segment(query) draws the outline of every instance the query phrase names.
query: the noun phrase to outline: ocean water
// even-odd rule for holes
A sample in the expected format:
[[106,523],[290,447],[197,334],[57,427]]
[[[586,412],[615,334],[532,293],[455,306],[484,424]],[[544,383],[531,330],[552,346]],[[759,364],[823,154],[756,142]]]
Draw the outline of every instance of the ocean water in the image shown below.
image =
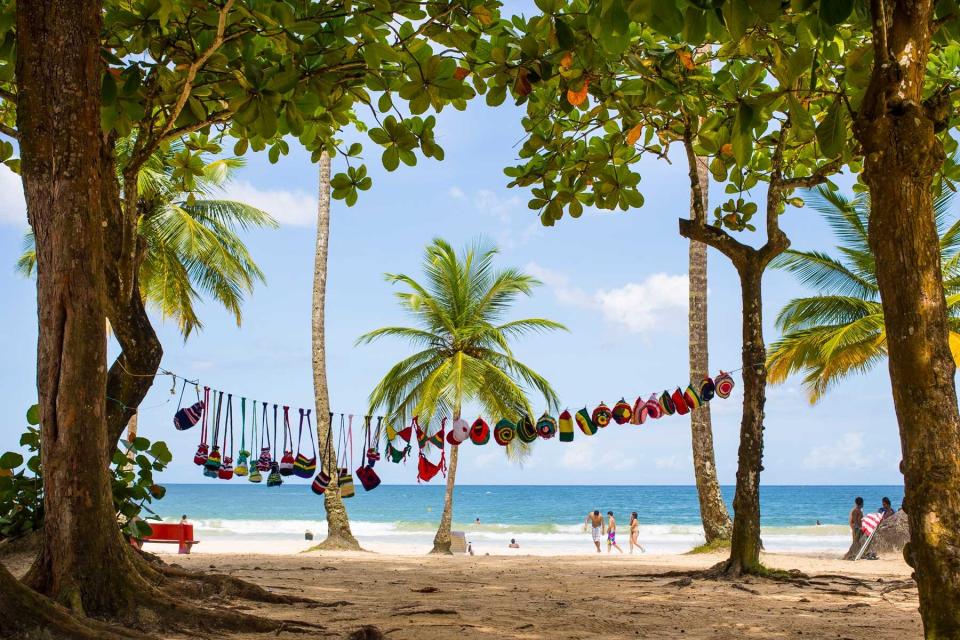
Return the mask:
[[[630,512],[639,512],[641,542],[650,553],[682,553],[704,541],[694,486],[537,486],[467,485],[456,487],[454,498],[454,530],[464,530],[477,553],[520,553],[505,548],[512,537],[520,543],[522,553],[561,555],[593,552],[593,546],[582,524],[587,513],[595,509],[614,512],[618,522],[618,541],[626,550]],[[320,541],[325,533],[322,497],[312,494],[308,485],[291,483],[274,488],[246,483],[216,483],[167,485],[167,496],[152,507],[165,521],[176,521],[186,513],[202,543],[195,551],[243,551],[263,553],[291,552],[309,547],[303,533],[309,528]],[[885,495],[898,507],[903,496],[902,486],[763,486],[761,490],[762,536],[766,550],[784,552],[843,553],[850,544],[847,516],[856,495],[865,498],[865,511],[876,510]],[[357,484],[357,495],[345,501],[354,533],[366,549],[391,553],[422,553],[429,550],[443,506],[443,485],[383,485],[367,493]],[[725,486],[721,488],[732,514],[733,486]]]

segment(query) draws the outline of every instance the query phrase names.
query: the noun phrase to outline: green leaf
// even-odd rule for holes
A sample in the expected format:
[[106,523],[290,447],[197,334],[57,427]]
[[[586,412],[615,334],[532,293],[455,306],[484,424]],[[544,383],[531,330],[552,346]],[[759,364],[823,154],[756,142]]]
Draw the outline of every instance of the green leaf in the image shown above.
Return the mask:
[[754,143],[753,138],[753,127],[754,109],[743,102],[738,108],[734,121],[733,129],[731,132],[731,142],[733,149],[734,156],[739,167],[743,168],[749,165],[751,159],[753,154]]
[[846,140],[846,113],[841,102],[838,97],[829,107],[823,119],[816,128],[816,137],[820,145],[821,154],[826,158],[832,158],[840,154]]
[[792,94],[788,96],[789,113],[792,127],[798,140],[803,142],[807,142],[813,139],[816,127],[813,119],[808,110],[804,108],[800,102]]
[[780,0],[748,0],[749,7],[763,20],[768,23],[776,20],[781,15],[781,4]]
[[828,25],[836,25],[845,21],[853,10],[854,0],[821,0],[819,8],[819,16]]
[[746,0],[727,0],[723,5],[722,10],[722,14],[727,28],[731,36],[737,40],[741,39],[745,34],[747,30],[754,22],[755,15],[748,5]]
[[28,423],[33,426],[39,425],[40,421],[40,416],[39,407],[36,403],[27,410],[26,415],[26,419]]
[[23,462],[23,457],[21,454],[14,452],[6,452],[0,456],[0,468],[11,470],[20,466]]
[[146,438],[142,437],[135,437],[132,443],[133,449],[137,451],[142,451],[147,450],[150,446],[150,440]]

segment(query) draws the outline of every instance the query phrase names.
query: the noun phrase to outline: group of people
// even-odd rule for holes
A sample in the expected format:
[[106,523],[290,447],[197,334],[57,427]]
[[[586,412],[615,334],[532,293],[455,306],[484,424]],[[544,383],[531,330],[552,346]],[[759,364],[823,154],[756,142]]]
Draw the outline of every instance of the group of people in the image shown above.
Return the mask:
[[[862,528],[864,499],[859,496],[855,498],[855,504],[850,513],[849,520],[849,525],[851,529],[852,539],[854,543],[859,542],[862,535]],[[892,509],[891,500],[887,497],[883,497],[881,506],[879,512],[884,519],[894,514],[896,512]]]
[[[591,534],[597,553],[601,553],[601,538],[606,535],[608,554],[615,548],[622,554],[623,550],[616,541],[617,523],[613,512],[608,510],[605,522],[599,510],[595,510],[587,515],[585,521],[585,530],[589,525]],[[639,524],[637,512],[632,512],[629,525],[630,529],[629,550],[632,555],[635,546],[642,554],[646,550],[639,542]]]

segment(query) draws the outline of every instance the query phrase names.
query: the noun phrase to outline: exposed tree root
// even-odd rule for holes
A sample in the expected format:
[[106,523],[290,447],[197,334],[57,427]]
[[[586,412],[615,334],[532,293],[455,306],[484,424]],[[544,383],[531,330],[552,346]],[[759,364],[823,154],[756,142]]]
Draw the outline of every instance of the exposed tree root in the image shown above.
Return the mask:
[[54,638],[69,640],[127,640],[148,638],[142,633],[138,633],[119,627],[114,627],[99,621],[73,616],[65,609],[21,583],[0,563],[0,637],[13,639]]
[[365,551],[353,537],[349,538],[342,536],[329,536],[318,544],[306,550],[307,552],[316,551]]

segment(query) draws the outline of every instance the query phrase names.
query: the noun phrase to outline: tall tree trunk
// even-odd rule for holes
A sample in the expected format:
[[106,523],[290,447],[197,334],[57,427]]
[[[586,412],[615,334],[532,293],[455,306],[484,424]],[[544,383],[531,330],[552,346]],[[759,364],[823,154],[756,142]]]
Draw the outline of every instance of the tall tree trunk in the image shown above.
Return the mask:
[[100,161],[100,49],[101,3],[93,0],[17,3],[17,80],[19,91],[18,120],[24,189],[29,218],[36,236],[38,311],[38,381],[46,514],[40,558],[32,573],[34,586],[77,612],[95,613],[114,612],[127,601],[112,580],[127,567],[114,514],[108,470],[101,462],[106,445],[106,382],[104,245]]
[[757,572],[760,568],[760,474],[762,469],[764,407],[766,398],[765,346],[762,330],[762,301],[761,284],[764,267],[751,259],[742,265],[737,265],[740,278],[742,301],[742,348],[743,412],[741,424],[736,487],[733,505],[735,514],[732,533],[730,558],[727,565],[727,572],[732,575]]
[[330,179],[331,165],[329,155],[323,151],[319,164],[319,180],[317,233],[312,308],[312,360],[316,409],[318,446],[321,450],[320,457],[322,466],[331,476],[330,484],[324,495],[324,501],[328,530],[327,538],[313,549],[361,549],[352,533],[346,509],[339,491],[336,456],[333,447],[325,447],[333,427],[328,420],[330,410],[325,357],[325,300],[327,273],[330,215]]
[[[444,506],[439,525],[430,554],[451,554],[451,538],[453,499],[458,459],[459,446],[453,445],[450,448],[450,456],[448,462],[444,500]],[[458,407],[454,415],[454,420],[458,420],[460,416],[460,411]]]
[[[710,407],[708,402],[691,413],[691,434],[694,469],[702,523],[707,543],[731,538],[731,521],[721,494],[716,468]],[[709,354],[707,300],[707,271],[708,253],[706,244],[690,239],[689,244],[689,281],[688,340],[690,380],[696,386],[709,374]],[[701,218],[708,208],[709,172],[704,158],[694,157],[700,194],[691,188],[691,206],[690,217],[699,223],[706,224]],[[699,207],[693,200],[698,197],[702,200]]]
[[905,559],[915,570],[926,639],[960,639],[960,422],[955,384],[955,365],[948,344],[948,318],[942,283],[938,238],[931,198],[932,180],[944,161],[944,152],[936,134],[946,115],[948,98],[936,93],[924,103],[923,99],[934,3],[929,0],[900,0],[894,3],[871,2],[873,17],[874,65],[871,80],[855,124],[855,133],[865,152],[864,179],[870,190],[872,206],[867,237],[877,262],[877,276],[887,334],[889,368],[902,446],[905,493],[904,506],[910,521],[911,540],[904,550]]

